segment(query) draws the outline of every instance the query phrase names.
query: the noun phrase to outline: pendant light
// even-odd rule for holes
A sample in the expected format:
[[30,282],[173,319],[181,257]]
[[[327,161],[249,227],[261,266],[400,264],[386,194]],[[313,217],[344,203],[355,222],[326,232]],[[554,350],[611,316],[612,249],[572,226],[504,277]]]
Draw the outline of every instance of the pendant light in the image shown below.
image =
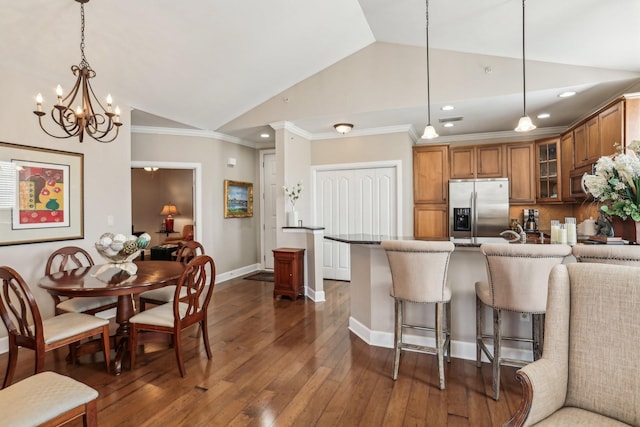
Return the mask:
[[430,93],[429,70],[429,0],[426,0],[426,15],[425,13],[426,21],[426,64],[427,86],[427,125],[424,130],[422,137],[422,139],[433,139],[439,136],[438,135],[435,129],[431,124],[430,117]]
[[527,132],[536,129],[536,126],[532,122],[530,118],[526,112],[526,84],[525,61],[525,0],[522,0],[522,61],[523,83],[523,116],[519,120],[518,125],[515,129],[516,132]]

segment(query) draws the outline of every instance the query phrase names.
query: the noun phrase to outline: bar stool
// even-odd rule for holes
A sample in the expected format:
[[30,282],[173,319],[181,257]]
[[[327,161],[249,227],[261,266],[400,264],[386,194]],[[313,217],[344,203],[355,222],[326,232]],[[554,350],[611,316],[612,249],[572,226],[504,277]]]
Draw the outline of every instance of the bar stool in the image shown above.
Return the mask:
[[[391,240],[381,242],[381,246],[386,252],[392,274],[392,283],[390,295],[395,299],[394,360],[392,379],[396,380],[398,376],[400,355],[401,351],[407,349],[424,353],[437,355],[438,360],[439,382],[439,389],[445,389],[444,364],[444,352],[447,356],[447,361],[450,361],[450,341],[451,313],[450,309],[451,291],[446,282],[450,255],[454,248],[453,242],[408,241]],[[405,302],[425,304],[434,302],[436,306],[435,324],[434,328],[423,325],[408,324],[404,322]],[[403,341],[403,329],[414,329],[435,332],[436,347],[432,347],[407,343]]]
[[587,245],[581,244],[573,247],[572,252],[577,261],[583,263],[602,263],[619,265],[640,266],[640,246],[635,245],[631,246],[627,245]]
[[[520,360],[509,359],[501,357],[501,345],[503,340],[526,342],[533,343],[534,361],[541,357],[543,344],[544,316],[546,309],[548,283],[551,270],[554,266],[562,263],[565,257],[571,254],[571,247],[567,245],[519,244],[481,244],[481,251],[485,255],[487,264],[488,282],[476,282],[476,365],[481,368],[481,354],[485,354],[492,364],[493,398],[499,400],[500,366],[503,362],[518,366],[523,366],[530,362]],[[532,338],[506,337],[502,336],[501,329],[502,310],[530,314],[532,318]],[[483,309],[486,306],[493,309],[493,330],[491,335],[484,334]],[[484,341],[486,339],[493,340],[493,352],[490,352]]]

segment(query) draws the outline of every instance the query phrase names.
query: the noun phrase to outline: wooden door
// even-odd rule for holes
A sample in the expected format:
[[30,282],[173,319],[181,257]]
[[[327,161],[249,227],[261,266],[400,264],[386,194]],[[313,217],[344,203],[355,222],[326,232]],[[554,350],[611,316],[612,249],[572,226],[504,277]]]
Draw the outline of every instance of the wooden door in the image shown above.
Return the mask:
[[573,168],[573,148],[574,144],[573,139],[573,132],[568,132],[561,137],[560,146],[561,173],[560,180],[560,192],[559,196],[562,201],[573,201],[573,199],[570,195],[570,172]]
[[624,106],[623,101],[620,101],[599,114],[600,126],[600,155],[610,155],[616,153],[616,145],[620,146],[624,145],[624,131],[623,114]]
[[503,145],[492,145],[490,146],[477,146],[476,148],[477,166],[476,164],[477,169],[476,178],[495,178],[504,177],[503,170]]
[[510,203],[514,204],[535,203],[535,183],[533,179],[535,175],[534,164],[535,159],[534,146],[532,141],[527,143],[517,143],[507,145],[507,172],[509,180]]
[[470,179],[475,178],[476,164],[476,157],[474,147],[460,147],[458,148],[452,148],[449,150],[450,162],[450,179]]

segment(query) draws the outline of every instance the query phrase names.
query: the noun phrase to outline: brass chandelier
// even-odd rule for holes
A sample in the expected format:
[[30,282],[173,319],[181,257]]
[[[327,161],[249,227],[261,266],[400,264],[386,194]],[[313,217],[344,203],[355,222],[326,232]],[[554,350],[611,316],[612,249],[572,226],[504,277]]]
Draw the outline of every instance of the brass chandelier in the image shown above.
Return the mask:
[[[52,107],[50,115],[53,120],[62,130],[62,135],[56,135],[48,131],[43,124],[43,117],[46,113],[42,109],[43,98],[40,92],[36,97],[37,110],[33,113],[38,116],[40,126],[45,133],[55,138],[63,139],[77,136],[82,144],[85,133],[96,141],[105,143],[112,142],[118,135],[119,127],[123,124],[120,120],[120,110],[117,106],[113,110],[113,103],[110,93],[106,98],[106,109],[95,96],[89,80],[97,75],[87,61],[84,53],[85,41],[84,31],[85,25],[84,4],[90,0],[74,0],[81,4],[81,41],[80,45],[81,57],[80,65],[72,65],[71,70],[76,78],[76,82],[67,96],[63,97],[63,90],[59,84],[56,89],[57,103]],[[96,110],[93,105],[101,109]]]

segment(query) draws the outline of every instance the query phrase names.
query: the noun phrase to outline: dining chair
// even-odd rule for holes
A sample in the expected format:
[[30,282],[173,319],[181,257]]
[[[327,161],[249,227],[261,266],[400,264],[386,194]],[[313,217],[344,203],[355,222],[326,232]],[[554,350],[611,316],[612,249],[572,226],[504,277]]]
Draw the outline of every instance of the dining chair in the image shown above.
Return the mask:
[[[476,366],[481,368],[481,357],[483,353],[492,364],[492,388],[494,401],[499,399],[500,381],[500,365],[505,364],[524,366],[529,361],[503,358],[502,344],[505,340],[531,343],[533,347],[533,360],[539,359],[542,353],[544,340],[544,316],[546,308],[548,284],[551,270],[554,266],[562,263],[567,255],[571,255],[571,247],[563,244],[544,245],[536,244],[489,243],[481,245],[481,251],[485,256],[488,277],[488,281],[480,281],[475,283],[476,299]],[[532,321],[532,337],[509,337],[502,334],[502,311],[530,314]],[[491,334],[484,333],[484,307],[490,308],[493,315],[493,325]],[[488,347],[485,340],[492,340],[493,352]]]
[[[160,305],[173,301],[175,290],[175,286],[165,286],[165,287],[144,292],[140,294],[139,302],[140,311],[144,311],[147,304]],[[202,244],[196,241],[186,241],[177,249],[176,262],[180,262],[185,266],[193,257],[206,254]],[[181,298],[187,293],[184,289]]]
[[208,360],[212,357],[208,334],[207,315],[208,306],[213,293],[215,281],[215,263],[209,255],[200,255],[192,259],[187,265],[178,283],[175,288],[173,301],[141,312],[130,318],[130,326],[129,347],[131,354],[131,368],[135,367],[136,352],[139,344],[144,344],[146,335],[150,335],[154,333],[171,334],[179,370],[182,377],[186,374],[182,352],[181,335],[182,330],[195,324],[199,324]]
[[[54,251],[48,258],[45,268],[45,275],[49,275],[58,272],[84,267],[93,266],[94,262],[92,258],[88,252],[80,247],[72,246],[67,246]],[[70,298],[62,300],[56,295],[52,295],[55,305],[55,315],[71,312],[76,313],[95,314],[116,307],[117,303],[117,297],[92,297]]]
[[[392,378],[397,380],[401,351],[407,350],[436,355],[438,361],[439,389],[445,389],[444,357],[450,362],[451,298],[451,290],[447,282],[448,266],[450,257],[455,245],[451,242],[395,240],[381,241],[381,246],[386,252],[391,272],[392,282],[390,292],[395,301],[394,360]],[[422,308],[427,304],[435,304],[435,327],[430,327],[421,322],[413,320],[409,323],[405,314],[406,304],[419,304]],[[404,329],[431,331],[435,333],[435,347],[416,344],[416,336],[404,338]]]
[[16,271],[9,267],[0,267],[0,315],[8,333],[9,355],[3,387],[10,386],[15,371],[19,347],[35,350],[35,360],[34,373],[42,372],[44,368],[45,352],[75,343],[83,339],[101,335],[105,359],[106,371],[110,372],[110,358],[109,321],[95,316],[81,313],[66,313],[43,320],[35,299],[26,282]]

